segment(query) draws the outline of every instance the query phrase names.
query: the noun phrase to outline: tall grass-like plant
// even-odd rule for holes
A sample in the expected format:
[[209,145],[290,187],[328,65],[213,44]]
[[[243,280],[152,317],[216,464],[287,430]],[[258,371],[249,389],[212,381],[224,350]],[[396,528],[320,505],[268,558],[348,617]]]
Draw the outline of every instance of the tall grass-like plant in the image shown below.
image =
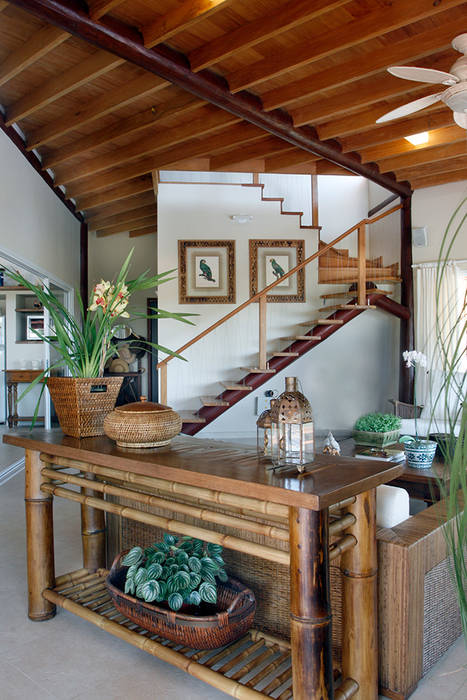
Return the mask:
[[[446,475],[449,479],[447,487],[444,479],[439,479],[439,486],[442,497],[446,500],[446,520],[444,524],[444,531],[452,561],[452,571],[460,612],[464,636],[467,644],[467,564],[466,560],[467,538],[467,483],[466,479],[467,459],[467,385],[465,369],[466,365],[467,301],[465,295],[454,326],[447,333],[441,322],[441,290],[444,276],[451,257],[454,244],[460,237],[467,237],[467,196],[452,214],[443,237],[438,258],[436,281],[436,345],[442,362],[443,372],[442,386],[433,398],[433,404],[442,402],[448,433],[448,439],[440,445],[445,463]],[[454,410],[448,397],[453,395],[457,396],[457,406]],[[459,426],[459,436],[455,437],[455,426]]]
[[[131,297],[135,292],[156,288],[162,283],[172,280],[173,270],[153,275],[147,270],[134,279],[129,279],[129,270],[134,248],[129,253],[114,281],[102,281],[94,286],[90,296],[89,305],[85,306],[80,294],[76,292],[79,306],[80,318],[76,319],[47,285],[32,283],[17,271],[7,270],[8,276],[20,285],[32,292],[50,316],[50,329],[44,329],[44,333],[34,330],[39,339],[47,343],[54,349],[57,359],[36,378],[21,395],[20,400],[46,376],[52,371],[65,369],[73,378],[85,378],[102,377],[107,363],[118,351],[116,344],[111,341],[116,332],[128,324],[121,319],[161,319],[170,318],[194,325],[187,317],[197,314],[186,314],[174,313],[155,308],[149,313],[132,310],[131,317],[128,310]],[[144,341],[145,346],[170,354],[175,354],[171,350],[155,343]],[[126,340],[133,348],[140,349],[141,340]],[[45,385],[42,383],[40,396],[36,407],[35,418],[38,411],[39,403]]]

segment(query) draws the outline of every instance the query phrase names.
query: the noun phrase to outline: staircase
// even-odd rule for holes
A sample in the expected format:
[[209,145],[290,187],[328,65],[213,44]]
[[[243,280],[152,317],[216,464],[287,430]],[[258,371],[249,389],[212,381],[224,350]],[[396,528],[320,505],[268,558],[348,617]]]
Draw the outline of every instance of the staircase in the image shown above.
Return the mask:
[[[355,318],[369,309],[380,308],[402,319],[410,318],[408,309],[390,298],[392,292],[379,289],[376,283],[393,284],[401,282],[398,263],[384,266],[381,257],[366,259],[365,253],[366,225],[392,213],[401,207],[397,206],[374,219],[360,222],[327,245],[320,241],[318,251],[286,274],[286,278],[318,258],[318,284],[347,286],[321,295],[324,305],[315,312],[316,317],[302,323],[296,333],[281,339],[284,343],[281,350],[266,355],[266,296],[281,280],[276,281],[255,295],[176,351],[180,355],[189,347],[253,302],[258,302],[260,325],[259,356],[259,367],[239,367],[239,381],[221,383],[223,388],[216,396],[200,396],[201,407],[196,411],[179,411],[183,422],[181,433],[194,435],[271,378],[275,374],[284,369],[324,341]],[[302,225],[303,212],[290,212],[283,209],[284,198],[264,197],[264,184],[250,184],[242,186],[259,188],[263,202],[279,202],[281,215],[299,217],[299,228],[320,230],[321,227]],[[350,255],[349,249],[335,247],[339,242],[358,230],[358,250],[361,258]],[[167,363],[174,358],[169,357],[157,364],[161,372],[161,403],[167,403]]]

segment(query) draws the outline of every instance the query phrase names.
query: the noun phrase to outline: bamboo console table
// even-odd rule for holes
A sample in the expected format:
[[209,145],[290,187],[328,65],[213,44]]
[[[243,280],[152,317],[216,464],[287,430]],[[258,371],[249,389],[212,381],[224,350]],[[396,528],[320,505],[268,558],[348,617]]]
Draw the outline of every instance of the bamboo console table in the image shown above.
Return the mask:
[[[176,438],[169,447],[145,450],[124,450],[103,436],[79,440],[43,430],[5,435],[3,441],[26,450],[25,492],[27,532],[29,618],[42,621],[54,616],[57,604],[240,700],[265,699],[280,688],[280,700],[313,700],[374,700],[378,697],[375,508],[375,486],[395,479],[402,470],[402,465],[318,455],[300,477],[293,470],[277,475],[265,469],[253,450],[224,443],[185,437]],[[105,589],[105,512],[163,528],[176,534],[190,534],[225,547],[290,566],[290,643],[257,630],[214,656],[171,644],[137,627],[113,609]],[[55,578],[52,508],[53,495],[81,504],[84,568]],[[331,616],[329,582],[329,562],[339,556],[343,577],[343,614],[345,627],[340,685],[334,687],[331,653]],[[223,516],[233,528],[260,534],[266,532],[274,540],[289,540],[289,552],[177,520],[177,514],[195,512],[204,522],[219,522],[219,513],[209,509],[210,502],[232,508],[232,515]],[[109,496],[121,496],[135,504],[161,505],[172,514],[170,519],[109,500]],[[272,527],[262,524],[257,516],[266,515],[278,524]],[[184,503],[164,498],[167,494],[184,496]],[[190,498],[203,502],[202,508],[185,503]],[[218,667],[218,662],[235,652],[241,653]],[[79,491],[66,488],[68,484],[81,486]],[[224,675],[239,664],[235,674]]]

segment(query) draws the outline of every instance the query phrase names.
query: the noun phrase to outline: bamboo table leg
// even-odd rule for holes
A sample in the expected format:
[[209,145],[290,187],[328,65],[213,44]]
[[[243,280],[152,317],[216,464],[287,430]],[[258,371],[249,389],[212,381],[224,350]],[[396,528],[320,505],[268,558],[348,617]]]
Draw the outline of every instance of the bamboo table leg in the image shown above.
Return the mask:
[[341,568],[343,575],[343,622],[344,634],[342,652],[342,678],[352,677],[359,685],[359,691],[353,696],[355,700],[377,700],[378,694],[377,606],[377,559],[375,513],[376,509],[376,490],[372,489],[357,496],[355,503],[349,506],[347,510],[356,516],[356,523],[346,531],[356,537],[357,545],[343,554],[341,560]]
[[294,700],[333,700],[333,683],[331,637],[331,619],[328,556],[328,511],[313,511],[303,508],[290,507],[289,512],[290,542],[291,619],[291,638]]
[[[83,560],[83,567],[90,571],[94,571],[106,565],[105,554],[105,512],[83,504],[81,507],[81,525]],[[81,488],[81,493],[87,496],[93,496],[94,492],[91,489]],[[91,480],[95,479],[95,474],[86,474],[85,478]]]
[[42,464],[39,458],[39,452],[26,450],[25,455],[25,501],[26,517],[27,551],[28,589],[28,612],[30,619],[39,621],[49,619],[55,615],[56,606],[43,598],[42,593],[43,589],[53,587],[55,581],[53,531],[53,497],[45,494],[40,490],[41,483],[48,480],[42,477],[41,472]]

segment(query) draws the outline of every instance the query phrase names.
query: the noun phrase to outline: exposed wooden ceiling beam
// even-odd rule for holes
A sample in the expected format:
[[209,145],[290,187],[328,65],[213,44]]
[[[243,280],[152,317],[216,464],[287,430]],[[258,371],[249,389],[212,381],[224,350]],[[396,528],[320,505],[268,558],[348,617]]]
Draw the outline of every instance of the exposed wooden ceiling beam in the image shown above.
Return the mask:
[[200,106],[203,102],[189,93],[171,87],[166,89],[167,97],[164,102],[128,118],[124,118],[109,126],[77,139],[67,145],[49,152],[43,158],[44,167],[53,167],[75,156],[80,155],[90,150],[121,137],[130,135],[163,121],[175,115],[179,116]]
[[[369,129],[374,129],[378,128],[376,121],[382,114],[401,104],[401,97],[397,96],[377,103],[352,114],[351,119],[344,114],[317,125],[316,129],[321,139],[340,138],[350,134],[359,134]],[[412,99],[419,98],[431,93],[432,89],[424,85],[410,94]],[[424,110],[425,114],[438,108],[437,104]]]
[[400,170],[401,173],[409,175],[418,181],[422,177],[440,174],[451,171],[460,170],[465,170],[467,167],[466,159],[464,155],[459,156],[439,161],[440,162],[424,163],[422,170],[419,166]]
[[128,233],[130,238],[134,238],[143,236],[148,235],[157,234],[157,230],[154,226],[150,226],[145,228],[137,230],[132,230]]
[[70,197],[79,196],[107,188],[131,178],[144,174],[150,173],[155,169],[167,168],[180,161],[205,155],[228,149],[233,142],[240,144],[256,138],[260,132],[257,128],[252,125],[242,123],[216,133],[200,138],[193,139],[167,149],[159,153],[137,161],[81,180],[67,187],[67,192]]
[[[357,154],[343,154],[336,146],[321,142],[314,131],[309,129],[298,129],[291,124],[289,116],[282,113],[266,113],[254,97],[247,95],[232,95],[225,84],[212,75],[206,75],[202,72],[197,74],[192,73],[183,59],[168,56],[166,51],[161,52],[156,49],[145,49],[138,34],[129,28],[123,31],[93,22],[86,14],[53,0],[12,0],[13,3],[48,21],[76,34],[87,41],[107,50],[173,83],[260,128],[314,154],[327,159],[350,171],[368,178],[393,192],[403,196],[410,195],[410,186],[406,183],[397,183],[391,175],[382,176],[375,165],[368,166],[361,164]],[[405,17],[406,5],[399,7],[401,1],[397,0],[397,8]],[[410,4],[410,8],[419,8],[421,0],[413,0]],[[446,0],[447,5],[456,4],[457,0]],[[430,5],[430,13],[437,11]],[[424,7],[427,13],[427,4],[425,0]]]
[[157,208],[155,202],[148,205],[111,215],[106,217],[98,216],[92,217],[87,220],[88,226],[90,230],[99,230],[112,227],[119,224],[127,225],[125,224],[129,221],[133,221],[148,216],[157,216]]
[[[380,165],[381,169],[386,172],[404,169],[415,166],[421,166],[425,164],[467,154],[467,144],[464,139],[462,142],[437,146],[433,148],[427,148],[381,160]],[[420,168],[421,174],[424,168]]]
[[211,105],[205,105],[192,112],[189,119],[178,125],[170,128],[158,130],[154,133],[146,134],[144,138],[139,138],[127,145],[102,155],[87,159],[81,163],[55,168],[55,180],[57,184],[67,184],[76,180],[93,175],[108,168],[118,166],[135,159],[175,145],[189,139],[210,134],[238,122],[238,118]]
[[118,108],[123,107],[143,97],[167,87],[167,82],[151,74],[144,74],[133,80],[128,82],[119,88],[106,91],[79,110],[73,109],[63,115],[58,119],[34,130],[28,135],[28,148],[32,149],[49,142],[67,133],[107,114]]
[[308,153],[300,149],[290,149],[289,151],[270,156],[265,159],[265,168],[266,172],[281,172],[285,169],[292,167],[300,166],[304,163],[311,162],[316,162],[316,157],[312,156]]
[[290,81],[279,87],[273,88],[262,94],[263,107],[267,110],[283,107],[299,98],[308,98],[331,86],[335,88],[377,73],[392,65],[409,62],[415,63],[425,56],[450,48],[452,38],[459,32],[459,21],[443,21],[443,16],[439,15],[436,27],[396,43],[392,43],[379,50],[363,56],[358,59],[339,63],[316,73],[296,81]]
[[[302,106],[289,110],[296,126],[307,124],[316,124],[331,118],[335,118],[340,114],[347,114],[359,110],[376,102],[401,96],[407,96],[407,102],[412,98],[412,92],[418,92],[422,88],[421,93],[431,94],[437,91],[435,86],[421,85],[415,82],[407,81],[384,72],[378,76],[363,79],[343,88],[337,89],[331,96],[318,99]],[[438,70],[445,70],[451,66],[452,58],[447,62],[435,62]]]
[[405,153],[410,154],[416,151],[427,150],[436,146],[465,141],[466,139],[466,131],[457,125],[452,125],[447,127],[432,130],[429,135],[429,140],[427,144],[423,144],[416,146],[412,144],[404,138],[364,149],[359,152],[364,162],[378,161]]
[[0,12],[2,12],[9,4],[9,2],[4,0],[0,0]]
[[275,12],[268,12],[268,14],[230,31],[192,51],[188,56],[192,70],[197,71],[223,60],[239,50],[243,51],[283,32],[291,29],[305,22],[310,21],[349,2],[349,0],[296,0],[292,3],[288,3]]
[[[14,51],[6,57],[0,65],[0,85],[2,85],[14,77],[65,41],[71,36],[68,33],[54,26],[47,25],[36,31],[23,43]],[[9,5],[8,1],[5,5]]]
[[43,107],[96,78],[107,73],[122,64],[124,60],[104,51],[97,51],[86,59],[49,80],[45,83],[22,97],[7,109],[7,121],[8,125],[23,119]]
[[99,219],[105,219],[110,216],[123,213],[149,205],[155,205],[155,197],[153,191],[148,191],[128,197],[121,200],[89,209],[84,212],[86,220],[87,219],[93,218],[95,223],[97,223]]
[[441,11],[461,5],[466,0],[445,0],[436,4],[431,0],[393,0],[390,4],[380,5],[375,10],[326,32],[320,38],[280,51],[275,51],[253,64],[245,66],[226,76],[232,91],[236,92],[250,88],[264,81],[341,51],[428,17],[433,17]]
[[212,157],[210,162],[211,170],[221,170],[248,160],[262,158],[266,157],[267,155],[290,150],[290,145],[282,140],[272,136],[262,136],[258,141],[252,142],[242,147],[241,149],[235,148],[216,156]]
[[320,160],[315,163],[316,169],[316,174],[325,175],[349,175],[346,171],[338,167],[334,164],[324,160]]
[[150,48],[160,43],[165,41],[178,32],[188,30],[197,22],[201,19],[204,19],[218,10],[222,9],[230,4],[232,0],[183,0],[180,4],[173,9],[165,13],[157,20],[142,28],[145,47]]
[[156,215],[152,215],[148,217],[136,218],[132,220],[127,220],[126,222],[122,222],[112,227],[97,230],[96,233],[97,237],[102,237],[132,230],[142,229],[149,226],[153,227],[157,226]]
[[395,122],[389,125],[379,126],[368,131],[342,138],[340,140],[344,151],[351,150],[359,150],[370,146],[374,146],[408,136],[414,134],[452,125],[453,121],[452,111],[443,105],[440,110],[426,113],[424,111],[411,118],[405,118],[399,123]]
[[452,171],[435,175],[431,175],[427,177],[420,177],[415,181],[414,188],[418,189],[426,187],[431,187],[449,183],[462,181],[467,179],[467,167],[464,170]]
[[123,3],[126,0],[88,0],[87,4],[89,9],[89,14],[92,19],[97,20],[109,12],[115,7]]
[[103,192],[93,192],[80,196],[76,195],[76,200],[77,208],[82,211],[84,210],[88,213],[92,209],[122,200],[144,192],[153,191],[152,177],[146,174],[119,184],[115,187],[111,187]]

